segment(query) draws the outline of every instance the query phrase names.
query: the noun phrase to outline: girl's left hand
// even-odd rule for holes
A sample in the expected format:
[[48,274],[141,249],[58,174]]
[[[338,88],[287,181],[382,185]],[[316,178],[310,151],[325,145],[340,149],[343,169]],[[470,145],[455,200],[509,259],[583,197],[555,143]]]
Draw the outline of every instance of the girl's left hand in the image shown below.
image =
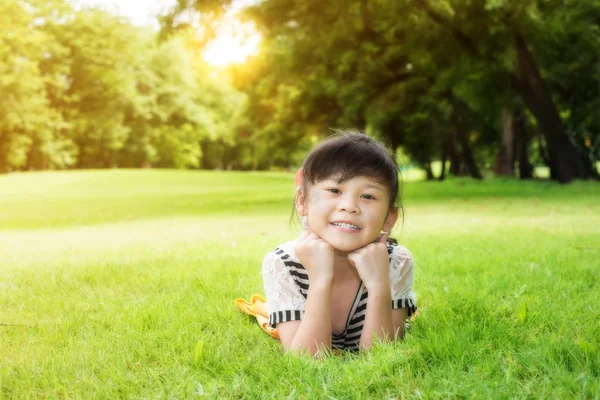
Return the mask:
[[380,236],[377,241],[354,251],[348,254],[348,259],[352,265],[356,268],[360,277],[368,291],[390,290],[389,269],[389,259],[386,242],[389,235],[387,232]]

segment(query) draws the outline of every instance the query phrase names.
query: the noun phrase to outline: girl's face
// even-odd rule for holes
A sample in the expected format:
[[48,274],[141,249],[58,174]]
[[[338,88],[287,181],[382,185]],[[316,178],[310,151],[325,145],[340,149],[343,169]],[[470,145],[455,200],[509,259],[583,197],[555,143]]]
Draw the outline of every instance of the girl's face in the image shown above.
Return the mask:
[[311,186],[308,190],[307,196],[299,194],[296,204],[297,210],[302,215],[308,217],[308,224],[311,230],[339,251],[350,252],[375,241],[378,237],[381,230],[390,230],[396,222],[398,216],[397,209],[389,209],[390,194],[388,188],[372,178],[359,176],[340,183],[332,178],[321,181]]

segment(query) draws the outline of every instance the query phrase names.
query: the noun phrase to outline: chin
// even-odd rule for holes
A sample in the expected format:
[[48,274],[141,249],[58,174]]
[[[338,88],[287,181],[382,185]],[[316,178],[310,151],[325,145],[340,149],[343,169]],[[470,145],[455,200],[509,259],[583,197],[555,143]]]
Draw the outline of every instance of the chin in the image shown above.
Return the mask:
[[359,248],[359,247],[345,245],[340,246],[336,245],[332,245],[334,249],[340,252],[351,252]]
[[346,252],[351,252],[367,245],[369,243],[358,243],[355,241],[350,242],[348,241],[341,240],[337,240],[333,239],[335,240],[328,241],[333,248],[339,251]]

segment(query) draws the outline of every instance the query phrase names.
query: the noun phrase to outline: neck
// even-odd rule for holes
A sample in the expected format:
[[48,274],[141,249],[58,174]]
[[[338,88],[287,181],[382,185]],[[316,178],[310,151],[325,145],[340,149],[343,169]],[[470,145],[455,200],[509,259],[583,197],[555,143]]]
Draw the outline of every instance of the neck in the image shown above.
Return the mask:
[[351,265],[348,259],[348,252],[334,250],[334,279],[346,280],[347,279],[357,278],[360,279],[360,277],[354,266]]

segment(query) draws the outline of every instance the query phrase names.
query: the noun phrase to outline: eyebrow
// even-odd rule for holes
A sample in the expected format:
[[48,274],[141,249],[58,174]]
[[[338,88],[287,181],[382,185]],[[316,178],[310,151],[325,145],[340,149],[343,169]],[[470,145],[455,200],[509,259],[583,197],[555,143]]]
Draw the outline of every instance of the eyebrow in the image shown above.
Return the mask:
[[[382,192],[385,192],[385,190],[382,185],[368,184],[366,184],[364,188],[367,189],[375,189]],[[337,184],[343,184],[332,178],[329,178],[324,181],[331,181],[336,183]]]
[[371,188],[384,192],[384,190],[381,186],[369,184],[370,185],[366,185],[366,188]]

